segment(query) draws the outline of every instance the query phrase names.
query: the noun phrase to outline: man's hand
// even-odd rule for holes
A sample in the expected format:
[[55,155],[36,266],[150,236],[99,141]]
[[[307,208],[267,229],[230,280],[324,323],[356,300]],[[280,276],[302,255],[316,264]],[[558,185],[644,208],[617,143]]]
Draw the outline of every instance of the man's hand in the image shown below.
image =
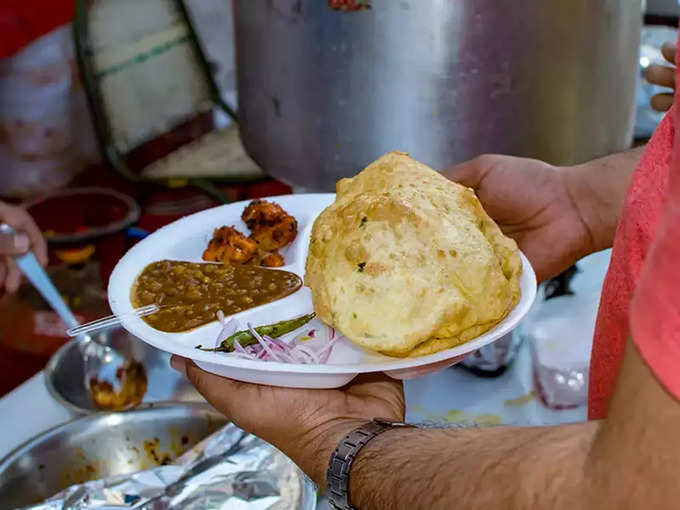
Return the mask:
[[677,48],[675,43],[671,42],[667,42],[662,45],[661,52],[664,57],[671,65],[657,65],[659,64],[650,65],[645,71],[645,78],[651,84],[670,88],[674,92],[655,94],[651,100],[652,109],[662,112],[669,110],[673,102],[675,87],[675,79],[676,71],[674,67],[675,63]]
[[13,260],[12,256],[23,254],[30,250],[34,252],[41,265],[47,265],[47,246],[42,234],[31,217],[24,209],[0,202],[0,222],[11,226],[19,233],[14,236],[0,236],[0,290],[4,287],[9,293],[17,291],[21,281],[21,274]]
[[459,165],[445,172],[446,176],[454,181],[474,189],[487,213],[493,218],[505,234],[515,239],[521,249],[530,260],[540,282],[558,274],[569,267],[577,260],[594,250],[591,234],[570,194],[564,173],[557,168],[537,160],[505,156],[485,155]]
[[358,377],[345,387],[333,390],[313,390],[271,387],[239,382],[205,372],[188,360],[173,356],[171,363],[174,368],[184,373],[207,400],[235,424],[274,445],[287,455],[321,487],[325,487],[326,472],[331,455],[341,439],[356,427],[376,417],[399,421],[404,421],[405,407],[402,383],[380,374],[369,374]]

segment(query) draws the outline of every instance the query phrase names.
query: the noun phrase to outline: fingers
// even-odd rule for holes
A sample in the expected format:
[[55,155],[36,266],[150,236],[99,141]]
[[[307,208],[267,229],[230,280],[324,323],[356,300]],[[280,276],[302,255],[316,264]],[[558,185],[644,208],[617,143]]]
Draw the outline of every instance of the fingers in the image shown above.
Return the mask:
[[358,395],[366,393],[370,394],[373,389],[378,385],[381,387],[392,388],[398,390],[402,387],[402,383],[382,372],[370,373],[360,374],[347,384],[344,388],[346,389],[350,389],[353,393]]
[[5,288],[9,293],[13,293],[17,291],[20,285],[21,281],[21,273],[16,265],[14,261],[11,257],[5,257],[5,263],[7,270],[5,281]]
[[483,155],[455,166],[443,172],[443,175],[449,179],[464,186],[477,190],[485,176],[493,167],[496,156],[490,155]]
[[29,221],[26,226],[25,231],[28,235],[30,239],[33,252],[42,266],[47,266],[48,262],[48,253],[47,244],[43,235],[34,222],[29,217]]
[[676,76],[676,72],[675,68],[654,64],[646,68],[645,73],[645,77],[648,82],[652,84],[675,89]]
[[0,202],[0,221],[1,221],[11,226],[16,230],[22,233],[14,238],[20,240],[15,242],[23,243],[20,246],[25,246],[26,235],[29,241],[29,246],[25,247],[22,251],[2,251],[3,246],[0,246],[0,253],[9,254],[25,253],[28,249],[32,249],[41,264],[46,265],[48,260],[47,253],[47,245],[42,234],[29,214],[24,209],[6,204]]
[[2,290],[4,287],[7,270],[6,266],[2,260],[0,258],[0,298],[3,294]]
[[673,103],[674,98],[674,94],[670,93],[661,93],[653,96],[650,101],[651,107],[655,110],[660,112],[664,112],[669,110]]
[[675,42],[669,42],[664,43],[661,48],[661,52],[664,58],[670,63],[675,64],[676,60],[677,47]]
[[22,232],[14,234],[0,234],[0,254],[7,255],[19,255],[27,252],[30,248],[30,240],[28,236]]
[[29,214],[22,209],[18,209],[20,218],[18,218],[19,226],[11,225],[20,230],[21,230],[27,234],[30,240],[31,248],[39,262],[44,266],[46,266],[48,261],[47,248],[47,244],[41,232]]
[[[651,84],[675,89],[676,83],[676,69],[672,67],[660,65],[651,65],[645,71],[645,78]],[[673,103],[674,97],[674,93],[662,93],[653,96],[650,102],[652,108],[657,111],[662,112],[668,111]],[[662,52],[667,60],[674,62],[676,54],[676,45],[666,43],[662,48]]]

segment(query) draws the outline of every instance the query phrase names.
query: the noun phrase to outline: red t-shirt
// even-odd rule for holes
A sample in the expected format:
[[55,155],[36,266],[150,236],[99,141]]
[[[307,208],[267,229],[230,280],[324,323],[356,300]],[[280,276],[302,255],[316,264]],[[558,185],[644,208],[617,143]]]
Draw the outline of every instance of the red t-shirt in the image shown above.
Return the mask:
[[[642,356],[665,388],[676,397],[680,399],[680,227],[680,137],[674,137],[663,215],[653,244],[645,261],[631,305],[630,328],[632,336]],[[680,108],[675,107],[674,116],[675,126],[680,125]]]
[[610,397],[613,393],[620,366],[629,329],[629,307],[647,254],[657,231],[663,211],[662,205],[667,188],[674,129],[673,110],[666,116],[648,145],[644,155],[633,175],[616,236],[608,272],[603,288],[595,331],[590,370],[589,393],[589,419],[599,419],[606,416]]
[[643,357],[662,384],[674,395],[680,399],[680,156],[679,148],[680,138],[674,136],[680,110],[675,104],[658,128],[633,176],[616,236],[610,265],[603,289],[595,333],[590,372],[589,403],[589,419],[600,419],[606,416],[622,361],[627,336],[630,332]]

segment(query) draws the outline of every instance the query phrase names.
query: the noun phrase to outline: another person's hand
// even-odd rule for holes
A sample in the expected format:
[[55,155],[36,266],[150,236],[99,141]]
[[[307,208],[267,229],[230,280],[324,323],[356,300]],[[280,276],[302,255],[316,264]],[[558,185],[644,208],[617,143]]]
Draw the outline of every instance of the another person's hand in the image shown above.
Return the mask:
[[245,383],[220,377],[201,370],[192,361],[173,356],[171,366],[187,375],[193,384],[210,403],[238,426],[260,437],[277,447],[287,455],[320,486],[325,486],[326,472],[331,455],[341,439],[359,425],[375,418],[404,421],[405,407],[402,383],[380,374],[369,374],[358,377],[345,387],[332,390],[313,390],[271,387]]
[[[661,52],[664,57],[671,65],[661,65],[657,64],[651,65],[645,70],[645,78],[651,84],[669,88],[675,91],[675,78],[676,74],[675,63],[677,48],[675,43],[667,42],[662,45]],[[669,110],[673,102],[674,92],[660,93],[653,96],[650,103],[653,109],[662,112]]]
[[445,172],[446,176],[454,181],[474,189],[487,213],[493,218],[505,234],[515,239],[521,249],[530,260],[540,282],[556,275],[567,269],[578,259],[593,251],[591,235],[570,194],[564,173],[555,167],[537,160],[495,155],[485,155],[461,164]]
[[10,205],[0,201],[0,223],[5,223],[16,229],[19,235],[11,236],[0,236],[0,292],[3,288],[10,292],[15,292],[19,287],[21,280],[21,274],[13,260],[12,256],[22,254],[32,250],[41,264],[46,265],[48,260],[46,242],[40,231],[29,214],[23,208]]

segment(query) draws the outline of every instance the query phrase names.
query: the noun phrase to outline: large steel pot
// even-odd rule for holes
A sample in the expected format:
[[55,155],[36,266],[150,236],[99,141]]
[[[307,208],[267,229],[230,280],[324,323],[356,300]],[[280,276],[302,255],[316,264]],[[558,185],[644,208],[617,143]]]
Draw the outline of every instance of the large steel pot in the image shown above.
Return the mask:
[[438,169],[489,151],[535,157],[559,164],[574,163],[625,148],[631,141],[643,0],[371,0],[371,8],[352,12],[331,9],[329,0],[234,0],[238,88],[241,136],[248,152],[267,172],[294,185],[319,190],[331,190],[339,177],[352,175],[381,154],[394,149],[406,151]]

